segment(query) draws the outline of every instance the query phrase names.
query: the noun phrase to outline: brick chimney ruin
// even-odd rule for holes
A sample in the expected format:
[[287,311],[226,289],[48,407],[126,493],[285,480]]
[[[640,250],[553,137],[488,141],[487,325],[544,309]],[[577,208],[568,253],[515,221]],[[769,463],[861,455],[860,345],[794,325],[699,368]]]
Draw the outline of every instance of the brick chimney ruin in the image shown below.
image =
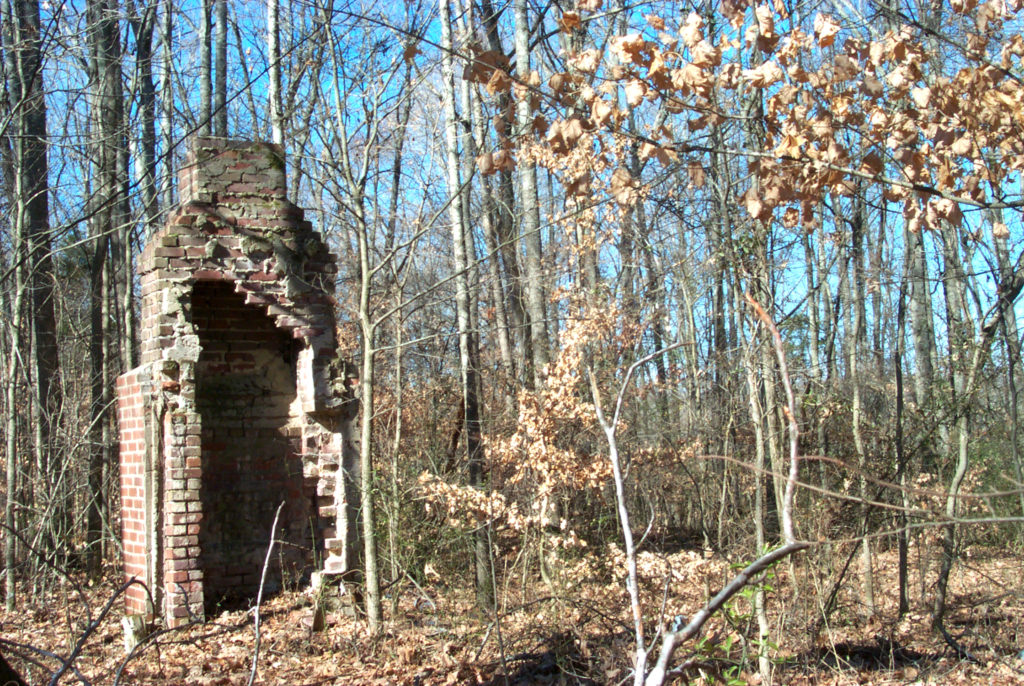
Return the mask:
[[281,146],[213,138],[194,138],[179,180],[180,201],[163,228],[149,237],[138,263],[141,280],[141,364],[117,380],[125,576],[146,582],[126,591],[126,611],[173,626],[203,617],[223,604],[256,597],[276,510],[283,501],[275,538],[283,542],[272,557],[268,579],[270,589],[306,577],[315,568],[331,574],[350,571],[354,554],[357,459],[351,431],[356,409],[343,364],[338,361],[333,297],[336,265],[324,242],[298,208],[287,199],[284,158]]

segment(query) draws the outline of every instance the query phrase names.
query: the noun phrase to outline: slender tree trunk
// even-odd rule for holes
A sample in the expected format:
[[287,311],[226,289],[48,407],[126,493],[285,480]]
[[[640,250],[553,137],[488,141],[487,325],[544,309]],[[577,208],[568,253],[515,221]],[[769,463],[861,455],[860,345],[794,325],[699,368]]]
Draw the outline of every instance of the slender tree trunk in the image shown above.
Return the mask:
[[910,295],[910,309],[911,331],[914,349],[915,369],[914,380],[915,400],[921,411],[928,411],[931,405],[931,395],[934,378],[934,363],[935,351],[929,278],[922,233],[905,232],[906,258],[908,262],[911,288]]
[[[158,227],[160,210],[156,175],[157,121],[156,89],[153,77],[153,40],[156,28],[157,5],[154,1],[139,14],[130,2],[128,14],[136,40],[136,61],[133,82],[134,99],[138,100],[141,134],[131,136],[135,162],[135,176],[141,196],[143,222],[142,239],[146,238]],[[131,227],[126,224],[123,248],[124,278],[122,307],[124,327],[123,334],[123,365],[125,369],[132,369],[137,361],[135,342],[136,319],[133,304],[133,287],[134,277]]]
[[[245,88],[244,93],[248,117],[254,136],[259,139],[266,139],[268,128],[264,120],[266,116],[256,101],[253,88]],[[248,81],[253,79],[246,55],[245,42],[237,22],[232,26],[235,37],[237,56],[243,77]]]
[[[96,577],[100,571],[102,560],[101,540],[102,536],[102,479],[105,456],[103,428],[105,421],[104,364],[103,357],[104,349],[103,304],[106,296],[103,285],[109,238],[102,235],[96,238],[90,272],[90,330],[89,345],[91,409],[90,414],[88,483],[88,500],[86,514],[86,566],[91,576]],[[97,230],[102,232],[102,223]]]
[[129,4],[129,18],[135,36],[136,50],[134,81],[134,99],[138,100],[141,130],[140,135],[131,139],[136,142],[134,151],[136,176],[141,198],[146,236],[157,227],[160,211],[156,179],[157,119],[156,90],[153,74],[153,40],[156,28],[157,8],[155,3],[143,8],[140,14],[133,8],[134,3]]
[[281,94],[281,56],[279,42],[279,17],[280,9],[279,0],[267,0],[267,48],[269,68],[268,104],[269,108],[272,139],[274,143],[283,144],[283,120]]
[[[1024,484],[1024,462],[1020,449],[1020,428],[1019,423],[1020,401],[1018,386],[1018,370],[1021,365],[1021,348],[1019,331],[1015,317],[1010,316],[1002,318],[1001,329],[1007,354],[1007,378],[1010,395],[1010,404],[1011,422],[1010,433],[1012,466],[1017,483]],[[1014,276],[1006,237],[993,235],[993,241],[1001,282],[1007,282]],[[1020,514],[1024,516],[1024,489],[1019,489],[1018,500]],[[1001,209],[992,212],[992,224],[1002,223],[1003,219]]]
[[211,131],[213,78],[211,61],[212,43],[212,28],[211,24],[212,0],[201,0],[200,35],[200,119],[198,129],[199,135],[209,135]]
[[214,87],[213,120],[214,136],[227,137],[228,133],[227,100],[227,0],[214,0],[216,13],[215,48],[215,80]]
[[[755,340],[749,344],[753,349],[748,352],[745,364],[748,393],[749,416],[755,433],[754,495],[753,521],[755,529],[757,556],[763,555],[767,548],[768,540],[764,525],[765,517],[765,488],[761,485],[765,483],[764,472],[767,462],[766,458],[764,428],[764,411],[760,401],[760,392],[756,376],[758,364],[754,351],[763,344]],[[766,610],[766,600],[763,588],[759,586],[755,588],[753,600],[755,616],[758,626],[758,635],[761,648],[758,652],[759,671],[763,683],[770,683],[771,664],[766,645],[771,631]]]
[[[505,295],[505,281],[501,267],[501,252],[496,225],[498,221],[491,179],[485,177],[481,183],[482,208],[481,217],[487,260],[489,294],[494,310],[495,323],[494,328],[505,378],[503,383],[506,408],[512,412],[515,407],[514,382],[516,378],[516,368]],[[472,94],[472,122],[478,150],[483,149],[486,144],[483,109],[479,94],[474,90]]]
[[161,49],[160,114],[160,135],[163,158],[162,163],[162,175],[160,179],[160,193],[165,210],[174,205],[174,124],[173,58],[174,54],[173,37],[173,0],[163,0],[161,7],[161,22],[160,37]]
[[908,555],[909,549],[908,512],[911,505],[909,490],[910,483],[904,441],[904,400],[903,355],[905,347],[906,325],[906,279],[902,278],[900,284],[897,299],[897,326],[894,350],[895,392],[895,445],[897,480],[899,484],[902,508],[899,515],[900,529],[897,535],[898,557],[898,592],[900,617],[909,611],[908,588]]
[[953,521],[958,512],[960,490],[969,466],[969,425],[970,413],[969,394],[971,390],[969,380],[967,351],[974,341],[973,328],[968,321],[965,303],[965,285],[957,229],[946,222],[940,234],[942,247],[943,265],[942,283],[947,317],[951,402],[953,417],[948,433],[955,432],[957,439],[954,452],[952,442],[948,443],[947,459],[954,461],[954,472],[946,495],[945,513],[949,522],[943,529],[943,552],[936,588],[932,619],[934,628],[944,631],[943,624],[946,606],[948,581],[956,553],[955,547],[956,527]]
[[[386,232],[386,242],[389,248],[392,284],[394,295],[394,316],[395,414],[391,461],[391,516],[389,522],[389,543],[391,580],[397,579],[399,574],[398,555],[398,529],[401,512],[399,477],[399,464],[404,424],[403,389],[403,364],[405,316],[403,304],[405,281],[398,268],[398,246],[397,227],[400,213],[403,157],[407,131],[412,107],[412,97],[406,97],[399,107],[397,115],[397,133],[394,145],[394,155]],[[408,90],[412,77],[412,65],[407,63],[403,80],[403,89]],[[397,606],[397,594],[392,601],[392,612]]]
[[[382,616],[380,582],[376,544],[376,527],[375,520],[372,433],[372,425],[374,409],[374,377],[375,371],[373,342],[375,328],[367,315],[361,318],[361,331],[363,355],[360,379],[360,406],[361,414],[360,437],[360,474],[361,534],[363,541],[363,555],[365,607],[370,633],[376,634],[381,630]],[[370,276],[368,269],[364,272],[366,282],[362,288],[361,300],[365,297],[366,308],[363,312],[368,310]]]
[[357,193],[354,199],[355,216],[360,268],[359,317],[362,360],[360,378],[360,470],[359,485],[361,509],[361,535],[363,543],[363,556],[365,608],[370,634],[376,634],[382,629],[382,613],[379,569],[376,542],[376,522],[374,498],[373,435],[372,430],[375,411],[375,347],[376,325],[373,319],[370,300],[373,277],[371,263],[368,227],[362,209],[362,195]]
[[[714,183],[716,214],[713,220],[708,222],[709,243],[724,258],[716,261],[711,290],[711,325],[708,329],[709,337],[709,348],[713,354],[714,382],[712,386],[712,397],[709,403],[712,412],[718,409],[721,417],[729,413],[723,408],[729,401],[727,389],[733,386],[739,365],[731,366],[728,361],[731,345],[729,331],[730,318],[727,310],[729,293],[728,282],[729,244],[732,228],[730,187],[732,182],[727,158],[719,153],[712,153],[710,173]],[[712,139],[716,147],[723,147],[722,132],[716,129],[712,134]],[[719,452],[724,453],[725,435],[720,435]],[[724,465],[718,468],[724,471]]]
[[[34,382],[30,397],[36,461],[48,496],[60,501],[55,489],[64,466],[51,444],[52,424],[61,403],[61,386],[57,382],[59,368],[54,305],[54,275],[51,255],[52,245],[49,220],[49,180],[47,114],[43,76],[43,33],[40,21],[40,8],[37,0],[14,0],[5,9],[5,33],[8,104],[11,119],[8,132],[15,178],[14,218],[15,240],[23,242],[25,266],[18,289],[28,288],[28,310],[31,377]],[[50,521],[41,524],[52,533],[46,539],[46,547],[57,549],[63,548],[61,521],[64,515],[61,507],[51,510]]]
[[[448,191],[452,201],[447,206],[452,235],[456,296],[456,308],[459,336],[460,365],[464,423],[463,432],[470,486],[478,489],[482,484],[482,447],[480,443],[479,403],[477,393],[478,344],[471,326],[469,283],[469,257],[466,252],[465,223],[459,171],[459,153],[452,52],[453,41],[448,0],[439,0],[441,32],[443,95],[444,99],[445,139]],[[493,592],[486,529],[480,528],[474,536],[477,603],[482,608],[491,609],[493,605]]]
[[87,5],[92,69],[94,75],[95,91],[92,103],[95,171],[91,209],[90,233],[94,241],[90,279],[90,378],[91,394],[90,453],[88,474],[89,496],[86,517],[86,565],[92,575],[98,575],[102,561],[103,508],[105,499],[103,476],[107,453],[104,426],[108,420],[108,380],[105,376],[110,364],[105,359],[106,310],[109,296],[103,277],[108,267],[110,245],[116,233],[123,230],[123,224],[119,225],[122,186],[119,148],[121,143],[123,115],[120,70],[120,38],[115,0],[93,0]]
[[[332,31],[327,31],[327,37],[331,55],[336,67],[332,81],[335,108],[334,135],[339,146],[338,165],[346,193],[345,205],[350,214],[352,230],[358,250],[359,289],[357,319],[359,328],[362,359],[360,381],[360,467],[359,486],[361,509],[361,534],[363,545],[365,608],[370,632],[377,635],[382,626],[381,589],[376,539],[373,425],[376,410],[374,392],[376,343],[375,338],[380,321],[375,318],[371,297],[374,284],[374,277],[381,265],[373,265],[373,235],[367,219],[365,206],[367,181],[370,174],[370,161],[379,141],[377,111],[379,100],[372,100],[372,107],[365,110],[361,125],[366,127],[358,159],[354,158],[349,146],[350,134],[346,129],[345,109],[346,101],[342,94],[340,53]],[[276,32],[268,30],[268,40]],[[267,0],[272,4],[277,0]]]
[[870,510],[868,505],[867,478],[868,462],[862,427],[862,388],[860,364],[860,352],[864,322],[864,283],[862,269],[862,244],[865,216],[865,206],[858,201],[851,223],[851,263],[852,279],[847,279],[849,298],[847,311],[851,313],[853,320],[852,330],[847,340],[850,382],[852,389],[851,423],[855,449],[857,453],[859,474],[858,483],[859,494],[862,501],[861,512],[862,525],[865,535],[861,540],[861,567],[862,599],[868,616],[875,615],[874,586],[870,540],[869,518]]
[[[496,233],[496,244],[501,250],[495,258],[504,277],[507,288],[506,311],[511,339],[522,363],[516,366],[516,381],[522,385],[526,382],[532,356],[529,336],[527,332],[527,319],[523,289],[523,277],[519,262],[517,247],[519,243],[515,238],[515,219],[513,213],[515,206],[515,187],[513,173],[503,169],[497,176],[497,187],[493,195],[495,209],[493,227]],[[490,0],[479,0],[480,16],[488,49],[507,54],[500,37],[499,22],[501,12],[494,9]],[[497,109],[507,130],[513,130],[516,125],[509,94],[503,93],[498,96]]]
[[[26,282],[31,292],[30,303],[34,353],[32,357],[36,404],[39,409],[36,448],[41,457],[41,468],[50,484],[54,483],[62,465],[51,464],[52,455],[50,441],[52,420],[60,406],[59,385],[54,383],[59,371],[54,302],[54,283],[49,216],[48,144],[47,115],[43,82],[42,39],[38,1],[21,0],[16,20],[19,37],[27,44],[18,50],[18,77],[22,99],[18,114],[20,140],[18,144],[22,179],[21,191],[25,202],[23,237],[27,241],[29,269]],[[51,542],[62,547],[60,541]]]
[[821,319],[824,360],[822,367],[824,380],[828,381],[837,377],[836,364],[836,358],[834,351],[837,332],[838,309],[836,300],[833,295],[830,279],[824,277],[831,272],[829,264],[829,257],[826,252],[826,241],[819,239],[816,243],[816,250],[817,269],[819,276],[819,294],[821,302]]
[[[504,277],[501,267],[501,250],[496,226],[498,219],[491,177],[484,177],[480,183],[482,208],[480,214],[486,252],[489,295],[494,312],[494,330],[497,340],[503,372],[505,377],[502,383],[506,408],[511,412],[515,410],[515,396],[513,384],[516,377],[516,369],[508,315],[506,306]],[[471,122],[473,144],[476,151],[485,151],[488,146],[483,107],[478,89],[470,83],[464,83],[463,87],[468,91],[469,105],[464,116],[468,117]],[[462,1],[462,13],[469,16],[471,9],[470,2]]]
[[[664,291],[664,270],[657,265],[653,247],[645,240],[641,248],[646,273],[646,284],[644,290],[644,297],[650,310],[652,342],[652,352],[662,349],[665,345],[665,332],[662,313],[668,306],[659,299]],[[657,405],[661,426],[658,430],[667,430],[670,425],[670,413],[668,383],[667,355],[660,355],[655,358],[655,378],[657,385]],[[690,317],[693,310],[686,310],[682,319],[686,323],[681,327],[684,332],[689,329]],[[646,236],[646,217],[640,224],[644,227],[642,235]],[[683,280],[688,280],[684,271]]]
[[[827,296],[828,282],[827,273],[818,269],[818,254],[812,241],[812,233],[804,230],[802,238],[806,265],[809,357],[811,362],[810,379],[807,392],[813,396],[814,418],[814,432],[818,454],[823,456],[828,454],[828,435],[826,431],[824,412],[828,390],[826,383],[826,372],[821,352],[822,334],[822,304],[827,308]],[[823,488],[829,488],[827,468],[824,461],[818,461],[819,484]]]
[[[678,275],[673,275],[673,281],[678,280],[678,286],[680,321],[680,338],[685,342],[680,353],[682,361],[687,367],[691,381],[689,386],[686,400],[679,404],[679,415],[683,430],[696,425],[700,420],[705,395],[702,389],[700,370],[703,364],[698,337],[698,327],[696,321],[696,305],[693,292],[695,286],[693,272],[685,266],[690,256],[681,252],[677,262],[679,269]],[[718,294],[723,292],[724,284],[718,284],[712,293],[712,308],[718,307],[715,303]],[[728,437],[722,434],[714,451],[724,455],[724,445]],[[661,270],[658,287],[663,289],[665,271]],[[711,466],[720,472],[726,467],[720,461]],[[708,348],[714,350],[714,342]]]
[[[533,380],[535,387],[540,385],[542,370],[549,361],[545,298],[542,267],[542,248],[536,167],[531,161],[521,161],[519,165],[521,220],[521,233],[525,249],[525,286],[526,308],[529,319],[529,332],[533,366]],[[515,31],[516,78],[523,83],[528,82],[530,74],[529,23],[526,0],[513,0]],[[516,102],[517,128],[522,136],[531,129],[532,121],[528,98],[521,98]]]
[[[388,528],[390,561],[390,573],[392,582],[399,577],[398,555],[398,528],[400,520],[401,508],[399,477],[399,464],[403,434],[404,409],[403,404],[403,342],[405,321],[403,315],[402,300],[404,296],[403,288],[399,283],[395,288],[395,300],[396,306],[394,340],[395,349],[394,356],[395,374],[394,378],[395,414],[391,456],[391,481],[390,485],[391,507],[391,515]],[[394,594],[392,604],[392,614],[397,607],[398,595]]]
[[21,335],[21,317],[23,289],[23,267],[15,266],[14,283],[17,288],[11,313],[10,346],[7,359],[6,394],[6,402],[7,414],[5,423],[6,443],[6,489],[4,521],[6,531],[4,535],[5,595],[5,607],[10,613],[15,607],[17,589],[15,573],[17,560],[17,538],[11,533],[18,530],[15,511],[16,495],[18,491],[18,466],[17,453],[19,433],[18,429],[17,414],[14,409],[17,405],[17,378],[19,371],[20,348],[22,344]]
[[22,328],[23,299],[25,294],[24,279],[25,250],[22,229],[25,223],[26,210],[24,200],[28,195],[20,192],[22,180],[17,161],[14,166],[16,185],[14,196],[14,218],[12,229],[12,239],[14,252],[12,256],[14,296],[10,312],[10,336],[7,354],[6,385],[5,391],[7,412],[5,420],[6,446],[6,485],[4,518],[5,530],[4,534],[5,606],[9,612],[14,610],[17,594],[15,570],[17,561],[17,537],[11,534],[18,530],[15,507],[18,490],[18,413],[13,410],[17,405],[17,378],[21,374],[20,361],[23,353]]
[[876,373],[878,378],[884,378],[886,373],[885,366],[884,335],[886,328],[882,313],[883,288],[882,290],[884,254],[889,234],[892,230],[886,220],[887,214],[883,207],[878,225],[878,232],[870,253],[870,266],[872,282],[869,290],[872,316],[874,323],[872,331],[872,348],[876,363]]
[[[765,483],[770,498],[766,505],[766,517],[770,517],[774,524],[770,533],[773,538],[781,531],[782,504],[783,490],[785,482],[785,466],[782,461],[780,442],[783,435],[777,412],[778,405],[776,383],[776,367],[773,353],[766,343],[760,347],[760,363],[764,401],[763,413],[765,425],[765,436],[770,474]],[[773,311],[766,306],[773,301],[772,295],[765,293],[766,311]]]
[[117,83],[112,85],[112,96],[117,99],[114,108],[117,129],[112,141],[116,151],[116,193],[113,206],[109,284],[107,305],[113,315],[104,321],[109,330],[110,354],[106,356],[108,361],[109,380],[111,387],[119,372],[132,368],[135,355],[134,344],[135,324],[132,291],[134,276],[132,243],[133,223],[131,202],[132,188],[131,159],[128,134],[125,126],[124,101],[120,70],[121,58],[119,27],[115,60],[118,66]]

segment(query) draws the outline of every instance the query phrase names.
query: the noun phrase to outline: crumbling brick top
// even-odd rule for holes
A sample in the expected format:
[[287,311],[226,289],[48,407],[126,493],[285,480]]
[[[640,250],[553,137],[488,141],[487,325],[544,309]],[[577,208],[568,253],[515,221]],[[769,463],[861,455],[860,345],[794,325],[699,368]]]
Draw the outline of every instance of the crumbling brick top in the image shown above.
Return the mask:
[[284,153],[280,145],[271,143],[246,141],[209,137],[196,137],[191,140],[185,162],[179,173],[179,192],[181,205],[190,203],[229,205],[235,203],[281,204],[283,209],[293,207],[287,200],[287,189]]

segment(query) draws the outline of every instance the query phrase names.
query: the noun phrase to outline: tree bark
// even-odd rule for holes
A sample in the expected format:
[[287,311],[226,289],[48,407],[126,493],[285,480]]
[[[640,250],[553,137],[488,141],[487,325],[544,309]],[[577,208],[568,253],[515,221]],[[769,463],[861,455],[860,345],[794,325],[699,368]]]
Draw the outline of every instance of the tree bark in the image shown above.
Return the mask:
[[[541,374],[549,359],[545,298],[542,265],[542,245],[536,167],[532,161],[520,160],[519,167],[521,219],[520,223],[522,240],[525,246],[525,294],[533,368],[533,382],[538,388],[541,384]],[[530,77],[529,23],[526,0],[514,0],[516,78],[522,83],[526,83]],[[528,97],[518,99],[516,106],[518,135],[525,136],[532,128],[532,119]]]
[[134,2],[129,2],[128,17],[135,36],[136,50],[133,96],[139,102],[140,135],[132,139],[136,141],[134,153],[137,181],[141,198],[145,232],[144,238],[157,228],[160,210],[156,179],[157,119],[156,89],[153,74],[153,41],[157,23],[157,7],[155,3],[141,8],[141,14],[134,6]]
[[173,72],[171,68],[174,56],[173,35],[173,0],[163,0],[161,7],[160,41],[161,45],[161,59],[163,66],[160,84],[160,138],[163,157],[161,166],[160,195],[165,209],[174,205],[174,127],[174,107]]
[[973,326],[968,321],[965,305],[964,276],[961,261],[962,257],[957,247],[959,243],[956,227],[945,222],[940,235],[943,261],[943,290],[947,319],[948,348],[950,352],[949,373],[951,416],[948,434],[956,436],[955,448],[951,440],[947,445],[947,456],[954,464],[954,471],[946,496],[945,513],[949,523],[943,527],[942,554],[933,607],[933,627],[945,634],[944,619],[946,606],[948,580],[956,554],[955,547],[956,527],[953,521],[957,515],[959,506],[959,494],[969,466],[969,437],[970,413],[969,396],[973,374],[968,371],[967,351],[974,342]]
[[901,279],[897,299],[897,326],[894,350],[895,392],[895,430],[894,445],[896,457],[896,470],[902,508],[899,515],[900,529],[897,535],[898,571],[898,600],[900,617],[909,611],[908,584],[908,557],[909,549],[908,512],[910,505],[908,462],[904,442],[904,398],[903,357],[905,346],[906,324],[906,272]]
[[[448,0],[439,0],[442,58],[442,83],[445,129],[444,145],[446,158],[448,191],[450,198],[448,205],[448,216],[451,227],[455,281],[461,384],[463,403],[463,430],[465,454],[469,472],[469,485],[474,488],[481,488],[483,479],[478,394],[478,341],[472,328],[469,280],[470,261],[466,250],[465,221],[461,180],[459,172],[459,155],[453,60],[453,40]],[[483,609],[492,609],[494,603],[486,528],[480,528],[473,534],[477,604]]]
[[925,253],[923,234],[905,231],[906,258],[908,262],[911,288],[909,301],[910,305],[911,334],[913,339],[915,366],[914,382],[915,400],[921,411],[928,411],[931,405],[932,386],[934,381],[934,366],[935,348],[928,268]]
[[215,136],[228,137],[227,94],[227,0],[215,0],[216,24],[214,41],[215,63],[215,73],[213,115],[213,127]]
[[[506,311],[513,348],[518,350],[523,363],[516,366],[514,380],[525,385],[532,357],[523,289],[523,277],[518,250],[519,241],[515,239],[515,220],[513,212],[515,205],[515,187],[513,174],[505,169],[498,174],[497,187],[493,195],[495,212],[494,226],[499,254],[494,257],[504,276],[508,291],[506,299]],[[498,23],[501,12],[494,10],[490,0],[479,0],[480,14],[488,49],[506,54],[500,36]],[[515,116],[511,115],[510,97],[506,92],[498,96],[497,109],[507,129],[512,130],[515,126]]]
[[850,295],[847,311],[852,315],[853,323],[847,343],[850,381],[852,387],[851,428],[858,460],[858,491],[862,501],[861,512],[862,527],[865,534],[861,541],[861,566],[862,598],[867,614],[872,617],[875,613],[874,586],[869,519],[870,507],[866,504],[869,498],[867,482],[868,458],[862,430],[863,419],[861,366],[860,352],[863,335],[865,309],[864,305],[863,252],[863,236],[866,208],[858,199],[851,222],[851,249],[850,254],[852,279],[847,279],[847,291]]
[[213,78],[211,61],[212,43],[212,28],[211,24],[212,0],[201,0],[200,17],[200,112],[198,131],[200,135],[209,135],[211,131]]
[[279,0],[267,0],[267,45],[269,69],[268,103],[271,128],[271,136],[273,143],[283,144],[283,120],[281,94],[281,57],[279,41],[279,15],[280,9]]
[[103,475],[109,449],[104,439],[110,396],[109,388],[105,316],[109,294],[105,274],[109,274],[108,263],[111,239],[124,228],[119,224],[122,196],[120,147],[123,117],[120,66],[120,40],[116,0],[91,0],[87,6],[90,43],[90,62],[94,77],[95,89],[92,100],[93,144],[95,166],[91,201],[90,237],[94,240],[90,278],[90,338],[89,351],[91,376],[90,453],[88,474],[89,496],[86,517],[86,564],[91,575],[99,575],[102,561],[103,510],[106,496]]
[[34,0],[13,0],[5,10],[5,43],[8,84],[8,110],[11,114],[9,133],[11,162],[14,175],[14,240],[23,244],[24,253],[17,263],[19,270],[25,260],[17,300],[21,301],[21,290],[26,288],[30,336],[19,343],[29,343],[29,357],[34,386],[29,398],[34,420],[34,451],[46,494],[53,498],[55,506],[45,527],[49,530],[45,545],[55,550],[64,549],[63,512],[58,491],[63,462],[53,448],[51,438],[54,419],[61,405],[61,386],[58,382],[59,362],[54,304],[54,278],[49,211],[49,180],[47,112],[43,79],[43,58],[44,50],[39,3]]

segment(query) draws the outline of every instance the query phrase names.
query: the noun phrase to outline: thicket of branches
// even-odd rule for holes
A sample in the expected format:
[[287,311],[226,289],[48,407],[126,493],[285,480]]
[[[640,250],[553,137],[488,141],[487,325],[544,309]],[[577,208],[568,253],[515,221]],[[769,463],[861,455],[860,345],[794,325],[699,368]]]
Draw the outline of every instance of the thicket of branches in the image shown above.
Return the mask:
[[[367,613],[372,627],[386,619],[379,586],[434,566],[475,581],[479,604],[493,611],[519,575],[570,595],[584,567],[601,558],[628,567],[638,683],[644,679],[650,634],[666,627],[638,556],[695,546],[747,563],[785,543],[817,542],[798,562],[826,592],[807,606],[827,618],[841,584],[859,583],[864,614],[875,612],[874,561],[880,550],[899,551],[899,611],[925,603],[943,633],[949,575],[963,546],[980,544],[1020,550],[1024,496],[1020,422],[1021,347],[1016,304],[1024,279],[1021,182],[1024,109],[1020,2],[757,3],[443,0],[439,3],[86,1],[82,4],[2,0],[0,292],[6,600],[51,582],[55,568],[119,563],[113,379],[136,360],[134,258],[175,200],[175,174],[185,138],[196,132],[281,141],[287,150],[290,191],[339,255],[338,312],[346,354],[359,362]],[[758,637],[771,634],[758,592]],[[924,583],[910,588],[911,559]],[[652,684],[667,666],[650,662]]]

